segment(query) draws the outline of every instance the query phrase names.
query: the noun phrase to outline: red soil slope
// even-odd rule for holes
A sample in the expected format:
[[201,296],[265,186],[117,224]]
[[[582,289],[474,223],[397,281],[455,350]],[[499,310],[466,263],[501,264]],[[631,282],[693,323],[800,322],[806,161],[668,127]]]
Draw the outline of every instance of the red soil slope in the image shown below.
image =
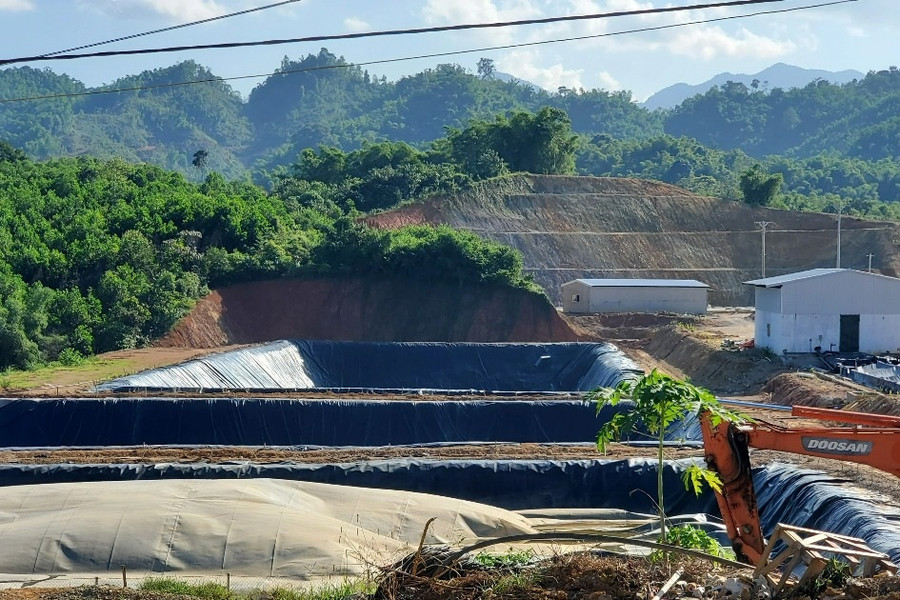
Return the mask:
[[231,344],[257,343],[281,339],[314,339],[366,341],[530,342],[555,342],[576,341],[578,337],[544,296],[510,288],[479,286],[462,287],[449,283],[357,278],[342,279],[278,280],[236,285],[214,291],[205,298],[157,345],[165,347],[213,348]]

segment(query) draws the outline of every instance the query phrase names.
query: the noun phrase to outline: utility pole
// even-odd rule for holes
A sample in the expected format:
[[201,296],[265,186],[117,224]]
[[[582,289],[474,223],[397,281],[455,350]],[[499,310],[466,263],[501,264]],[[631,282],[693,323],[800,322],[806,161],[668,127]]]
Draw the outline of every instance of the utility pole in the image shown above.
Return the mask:
[[763,221],[758,221],[754,223],[761,229],[761,277],[766,278],[766,235],[767,227],[773,224],[773,222]]
[[866,256],[868,256],[868,272],[872,273],[872,261],[873,255],[874,254],[870,253]]
[[838,203],[837,233],[837,239],[836,262],[836,268],[841,269],[841,222],[843,202],[839,200]]

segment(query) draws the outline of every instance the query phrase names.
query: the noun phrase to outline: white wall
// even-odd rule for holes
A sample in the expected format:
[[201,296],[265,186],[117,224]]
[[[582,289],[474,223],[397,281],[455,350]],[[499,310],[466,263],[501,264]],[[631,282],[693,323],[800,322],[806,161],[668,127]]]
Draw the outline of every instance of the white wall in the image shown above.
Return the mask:
[[776,313],[781,313],[781,288],[767,288],[757,287],[755,293],[755,304],[757,311],[764,311]]
[[[756,346],[766,348],[777,354],[784,352],[809,352],[818,345],[823,351],[838,351],[840,338],[840,314],[820,314],[784,315],[774,312],[756,310],[754,333]],[[881,353],[900,349],[900,315],[871,315],[860,315],[860,351],[868,353]]]
[[[572,281],[561,285],[563,311],[567,313],[586,313],[590,312],[590,292],[591,288],[587,285],[578,281]],[[577,296],[578,301],[574,300]]]
[[[708,306],[708,288],[696,288],[649,286],[626,287],[622,286],[602,286],[592,287],[578,281],[572,281],[561,285],[563,310],[567,313],[661,312],[697,314],[705,314]],[[580,301],[575,302],[576,295]]]
[[708,306],[708,288],[649,287],[595,287],[591,289],[590,308],[591,312],[599,313],[618,312],[664,312],[698,314],[705,314]]
[[900,348],[900,315],[867,315],[860,315],[860,351],[870,353],[897,352]]
[[857,271],[847,270],[827,275],[802,279],[788,283],[781,287],[781,311],[785,314],[900,314],[900,279]]

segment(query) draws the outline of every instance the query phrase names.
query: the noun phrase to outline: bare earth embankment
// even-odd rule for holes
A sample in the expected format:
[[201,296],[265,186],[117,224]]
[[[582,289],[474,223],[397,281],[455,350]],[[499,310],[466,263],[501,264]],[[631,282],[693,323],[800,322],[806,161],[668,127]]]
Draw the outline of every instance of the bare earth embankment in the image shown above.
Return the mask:
[[[476,233],[514,247],[523,254],[525,271],[530,272],[556,305],[561,305],[560,284],[579,278],[652,278],[697,279],[711,286],[710,301],[714,306],[751,306],[754,291],[742,282],[760,277],[760,235],[756,222],[770,221],[766,239],[768,276],[834,265],[836,243],[834,215],[776,210],[696,195],[676,186],[644,180],[621,178],[518,175],[485,183],[457,196],[434,198],[367,218],[369,225],[388,228],[409,224],[445,224]],[[895,242],[900,235],[897,223],[843,218],[842,254],[844,265],[866,266],[869,252],[874,253],[877,272],[893,276],[900,274],[900,258]]]

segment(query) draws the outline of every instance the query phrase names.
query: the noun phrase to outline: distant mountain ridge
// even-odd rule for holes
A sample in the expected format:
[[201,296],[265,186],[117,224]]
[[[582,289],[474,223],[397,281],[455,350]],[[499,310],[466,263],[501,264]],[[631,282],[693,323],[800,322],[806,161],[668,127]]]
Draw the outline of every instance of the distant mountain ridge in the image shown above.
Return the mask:
[[785,90],[804,86],[816,80],[821,79],[836,84],[843,84],[865,77],[864,73],[853,70],[845,70],[836,72],[816,69],[806,69],[782,63],[778,63],[755,74],[735,74],[727,72],[719,74],[705,82],[695,85],[678,83],[658,91],[640,105],[651,110],[662,108],[673,108],[692,96],[705,93],[714,86],[720,86],[730,81],[743,84],[750,87],[754,80],[758,81],[760,89],[767,91],[778,88]]

